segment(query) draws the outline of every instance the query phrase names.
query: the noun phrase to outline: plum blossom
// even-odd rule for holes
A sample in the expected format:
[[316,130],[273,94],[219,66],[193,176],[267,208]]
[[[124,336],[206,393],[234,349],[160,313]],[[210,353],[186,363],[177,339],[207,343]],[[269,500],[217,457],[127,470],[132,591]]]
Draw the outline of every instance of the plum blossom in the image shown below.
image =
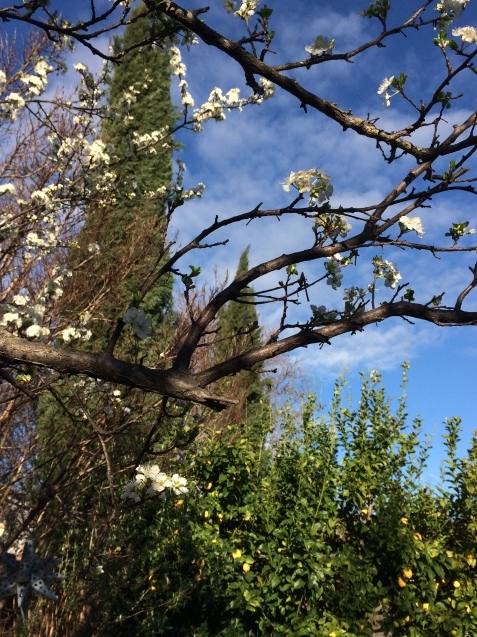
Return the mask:
[[328,258],[328,260],[324,265],[327,272],[327,279],[326,283],[331,286],[334,290],[338,289],[341,285],[343,275],[341,271],[342,262],[343,258],[341,254],[338,253]]
[[393,96],[397,94],[397,91],[392,94],[388,92],[388,88],[391,86],[395,76],[391,76],[388,78],[384,78],[379,87],[377,92],[379,95],[383,95],[384,102],[386,108],[390,106],[390,100]]
[[334,47],[335,41],[334,39],[330,40],[327,36],[320,35],[315,38],[312,44],[305,46],[305,50],[312,56],[322,55],[327,52],[332,50]]
[[258,4],[258,0],[247,0],[242,2],[239,9],[233,13],[246,21],[254,15],[256,8]]
[[310,193],[309,201],[310,205],[316,205],[322,203],[331,197],[333,192],[333,188],[330,182],[332,178],[318,169],[311,169],[306,171],[291,172],[282,185],[284,191],[289,192],[291,187],[296,188],[300,194]]
[[6,183],[8,184],[4,184],[0,185],[0,195],[6,194],[6,193],[10,194],[14,194],[15,190],[15,186],[10,183]]
[[25,334],[28,338],[34,338],[39,339],[48,336],[50,332],[48,328],[42,327],[39,325],[35,324],[31,325],[26,329]]
[[420,218],[416,217],[402,216],[399,221],[399,225],[402,233],[413,231],[421,238],[424,234],[424,229]]
[[15,121],[19,112],[25,105],[25,101],[23,97],[18,93],[12,92],[5,99],[4,108],[12,121]]
[[131,325],[137,337],[141,339],[144,339],[148,337],[151,331],[151,319],[145,315],[144,310],[133,307],[130,307],[124,314],[122,318],[123,322]]
[[345,238],[351,229],[351,225],[347,222],[345,218],[339,215],[331,214],[323,214],[317,216],[315,220],[315,226],[319,228],[322,227],[322,231],[325,235],[333,240],[336,240],[338,236]]
[[187,487],[187,479],[177,474],[173,474],[170,480],[171,482],[171,487],[175,495],[179,495],[188,493],[190,491]]
[[469,0],[444,0],[436,5],[436,10],[442,13],[452,13],[455,18],[459,18],[462,12],[465,8]]
[[380,257],[374,257],[373,260],[374,270],[374,274],[375,278],[383,278],[385,282],[385,286],[389,287],[394,289],[399,280],[401,280],[402,277],[395,266],[389,261],[385,260]]
[[473,27],[469,26],[465,26],[452,30],[452,35],[457,37],[461,37],[462,41],[466,43],[477,43],[477,29]]
[[169,61],[172,71],[173,75],[181,76],[185,74],[187,69],[186,65],[182,61],[181,54],[179,48],[173,45],[170,49],[170,61]]
[[146,496],[153,496],[158,494],[163,497],[165,496],[165,490],[169,488],[174,495],[182,495],[188,493],[187,483],[187,479],[177,474],[170,475],[161,471],[157,464],[146,463],[137,467],[135,478],[126,485],[121,496],[123,500],[131,499],[135,502],[139,502],[142,498],[142,493]]

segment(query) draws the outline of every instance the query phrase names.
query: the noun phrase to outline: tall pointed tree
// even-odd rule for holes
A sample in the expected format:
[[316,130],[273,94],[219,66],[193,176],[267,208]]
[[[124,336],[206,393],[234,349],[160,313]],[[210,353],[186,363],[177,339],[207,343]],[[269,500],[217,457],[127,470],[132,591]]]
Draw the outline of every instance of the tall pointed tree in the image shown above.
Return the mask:
[[[149,15],[141,2],[133,13],[133,22],[127,27],[122,38],[116,37],[113,43],[114,53],[123,55],[120,64],[113,68],[110,76],[106,117],[102,120],[101,139],[111,159],[111,167],[116,176],[114,196],[114,204],[99,205],[89,211],[85,224],[78,237],[78,251],[73,257],[73,273],[67,305],[73,312],[90,311],[93,316],[95,349],[105,345],[107,335],[118,314],[129,304],[133,304],[134,296],[157,265],[164,253],[164,214],[166,195],[172,176],[172,143],[170,137],[163,141],[174,120],[173,109],[170,96],[170,77],[169,54],[163,47],[161,40],[161,24],[157,18]],[[172,282],[169,278],[153,285],[142,305],[154,319],[156,326],[172,306]],[[100,250],[93,258],[88,258],[92,246]],[[144,46],[138,44],[148,40],[154,43]]]
[[[219,314],[215,354],[219,362],[236,355],[254,345],[259,345],[261,341],[261,330],[259,324],[259,319],[254,300],[254,289],[246,286],[242,291],[240,298],[227,304]],[[230,423],[237,423],[245,418],[252,420],[265,411],[269,401],[270,383],[263,378],[263,365],[258,365],[250,370],[243,370],[235,377],[226,380],[230,394],[239,400],[237,406],[228,410],[226,417]],[[247,272],[249,268],[249,253],[250,245],[241,253],[235,277],[236,278]]]
[[[63,297],[63,310],[74,314],[90,312],[91,339],[83,346],[100,352],[105,348],[116,320],[128,306],[134,305],[137,293],[165,254],[164,227],[166,200],[172,177],[172,144],[162,142],[174,120],[170,91],[169,52],[162,47],[160,22],[148,14],[141,3],[133,12],[134,20],[113,44],[115,52],[124,52],[121,63],[112,69],[109,81],[107,112],[99,138],[111,160],[111,169],[116,174],[114,200],[91,206],[77,238],[75,253],[70,256],[69,264],[73,272],[72,280]],[[117,501],[116,491],[125,480],[124,469],[133,464],[144,442],[156,426],[161,398],[89,380],[71,384],[67,378],[59,378],[51,387],[52,397],[42,399],[37,410],[39,441],[38,483],[32,497],[48,499],[39,531],[48,541],[52,552],[72,559],[69,569],[74,575],[68,595],[78,597],[79,613],[108,622],[114,606],[114,596],[106,607],[95,593],[88,568],[97,562],[99,551],[108,552],[123,541],[122,530],[113,523]],[[172,306],[172,279],[168,278],[152,285],[141,306],[153,320],[155,335],[161,330],[166,341]],[[158,354],[147,338],[140,342],[129,331],[117,346],[127,356],[138,359],[148,356],[148,363],[153,365]],[[62,617],[56,616],[55,625],[61,626]],[[98,252],[92,256],[91,246],[98,246]],[[153,42],[146,46],[137,46],[147,40]]]

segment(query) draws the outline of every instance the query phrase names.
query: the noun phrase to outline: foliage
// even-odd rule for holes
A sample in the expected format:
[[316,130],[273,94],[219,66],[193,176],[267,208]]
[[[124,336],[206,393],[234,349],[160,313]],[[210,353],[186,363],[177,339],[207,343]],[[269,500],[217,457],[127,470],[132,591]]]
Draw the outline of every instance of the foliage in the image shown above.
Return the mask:
[[[379,374],[375,372],[364,380],[357,409],[342,403],[343,381],[338,382],[329,416],[318,415],[315,397],[308,395],[298,413],[290,404],[283,407],[273,428],[256,420],[231,442],[221,433],[175,465],[195,478],[195,489],[186,497],[132,509],[123,518],[124,537],[104,575],[118,610],[102,634],[181,635],[192,637],[255,635],[347,635],[361,637],[377,633],[422,637],[429,635],[473,635],[477,627],[474,584],[477,546],[476,508],[477,438],[473,441],[467,457],[459,459],[455,454],[460,426],[457,418],[446,423],[447,456],[443,481],[439,487],[423,484],[429,448],[420,442],[420,420],[408,427],[404,394],[396,408],[385,392]],[[137,575],[130,580],[127,564],[134,555]],[[257,444],[257,431],[261,431],[261,444]]]
[[[67,6],[62,16],[43,0],[0,8],[2,25],[30,25],[32,34],[0,41],[1,216],[0,303],[0,386],[2,441],[8,452],[0,464],[6,548],[32,533],[40,556],[63,546],[64,570],[72,574],[58,606],[40,604],[19,633],[74,635],[163,631],[164,635],[368,634],[377,626],[396,635],[474,634],[476,440],[465,459],[455,457],[458,421],[447,422],[448,465],[441,491],[420,484],[426,452],[418,443],[419,423],[406,431],[404,401],[394,414],[375,375],[365,382],[360,409],[343,408],[338,390],[329,419],[315,418],[312,396],[297,421],[290,405],[271,427],[266,403],[258,404],[242,427],[209,436],[206,407],[219,411],[236,402],[227,393],[237,374],[297,348],[320,345],[393,317],[437,324],[475,326],[477,315],[467,303],[477,284],[476,266],[468,263],[476,249],[471,220],[458,217],[449,220],[436,204],[475,195],[475,96],[473,92],[477,29],[454,26],[466,7],[466,0],[426,1],[413,10],[380,0],[362,8],[363,40],[353,48],[327,35],[315,35],[294,57],[272,26],[288,3],[225,2],[228,18],[216,7],[189,11],[173,2],[90,3],[80,22]],[[213,212],[213,222],[191,222],[192,239],[177,240],[173,224],[179,208],[204,194],[204,184],[185,189],[183,164],[171,180],[171,136],[180,128],[198,133],[211,121],[222,122],[230,112],[262,106],[279,91],[321,126],[338,124],[350,140],[371,141],[381,160],[387,191],[360,202],[343,203],[346,195],[322,167],[287,165],[282,207],[266,207],[257,201],[246,212]],[[216,287],[201,284],[202,254],[226,247],[236,227],[254,228],[250,236],[262,241],[269,229],[292,220],[295,231],[252,266],[244,254],[236,279]],[[118,495],[137,463],[159,454],[166,475],[187,473],[198,484],[191,497],[125,504]],[[214,88],[199,107],[190,92],[180,47],[191,47],[198,38],[243,72],[243,87]],[[354,61],[363,108],[354,114],[345,95],[328,99],[320,84],[309,81],[323,69]],[[427,254],[427,263],[458,257],[468,279],[445,293],[427,268],[414,267],[406,284],[395,257]],[[74,41],[112,63],[97,78],[80,60],[73,65],[80,85],[68,95],[54,78],[65,70],[64,55]],[[396,35],[406,47],[394,75],[365,82],[370,54],[384,64]],[[267,304],[276,318],[267,338],[257,339],[255,311],[238,317],[235,311],[253,290],[254,305]],[[235,348],[220,340],[220,321],[231,341],[248,319],[251,337]],[[406,64],[416,58],[431,60],[426,81],[416,81]],[[183,299],[171,325],[162,319],[169,313],[173,275]],[[170,114],[169,71],[177,80],[180,109],[177,120]],[[314,10],[292,9],[297,28],[313,22]],[[379,94],[386,108],[402,106],[390,125],[375,102]],[[103,42],[126,27],[125,39],[106,50]],[[4,629],[17,631],[11,606],[6,607]],[[209,59],[200,60],[198,85],[209,76]],[[34,413],[42,420],[39,440]],[[432,204],[429,226],[422,219]],[[96,570],[105,562],[104,579]]]

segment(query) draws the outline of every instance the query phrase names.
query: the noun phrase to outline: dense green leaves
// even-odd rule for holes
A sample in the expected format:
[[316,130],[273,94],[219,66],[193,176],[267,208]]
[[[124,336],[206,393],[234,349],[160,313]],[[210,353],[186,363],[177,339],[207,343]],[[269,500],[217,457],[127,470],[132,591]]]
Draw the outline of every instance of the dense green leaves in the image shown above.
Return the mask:
[[125,517],[126,543],[137,543],[134,552],[142,566],[142,580],[132,599],[124,600],[124,614],[134,618],[123,624],[119,618],[110,634],[128,634],[194,636],[282,635],[293,636],[371,635],[380,628],[387,634],[412,636],[445,635],[456,629],[460,635],[473,635],[477,629],[477,610],[473,604],[477,542],[475,490],[477,486],[477,448],[475,440],[467,458],[457,459],[455,452],[459,428],[457,419],[447,422],[448,457],[444,483],[438,488],[427,486],[421,481],[428,449],[419,442],[420,421],[408,426],[404,398],[394,408],[383,387],[376,372],[364,379],[360,401],[356,410],[342,403],[343,382],[338,383],[329,416],[319,416],[314,396],[308,396],[298,414],[291,404],[283,406],[272,429],[261,422],[250,423],[233,439],[219,431],[196,451],[181,459],[178,465],[196,484],[190,495],[157,507],[155,513],[135,510]]

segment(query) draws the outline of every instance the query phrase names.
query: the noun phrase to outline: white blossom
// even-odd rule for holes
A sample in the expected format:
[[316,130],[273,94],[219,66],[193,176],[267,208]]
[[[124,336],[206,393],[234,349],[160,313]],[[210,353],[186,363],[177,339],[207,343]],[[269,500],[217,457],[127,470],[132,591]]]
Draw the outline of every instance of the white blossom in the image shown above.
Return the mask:
[[442,13],[452,13],[455,18],[459,18],[461,14],[469,0],[444,0],[436,5],[436,10]]
[[421,238],[424,234],[424,230],[420,217],[415,217],[404,216],[400,218],[399,223],[402,232],[407,232],[414,231]]
[[333,49],[335,44],[335,39],[330,40],[327,36],[320,35],[315,38],[312,44],[305,46],[305,50],[312,56],[321,55]]
[[258,4],[258,0],[247,0],[242,2],[238,10],[233,13],[246,21],[254,15],[256,9]]
[[110,160],[109,156],[106,152],[106,146],[103,141],[98,139],[91,143],[88,149],[88,153],[91,161],[91,166],[96,166],[100,164],[108,164]]
[[15,312],[8,311],[2,314],[0,321],[0,325],[5,326],[13,325],[18,328],[20,328],[23,322],[21,317],[19,313]]
[[323,233],[330,238],[334,240],[339,236],[345,238],[351,229],[351,226],[344,217],[334,214],[323,214],[317,216],[315,219],[315,227],[323,227]]
[[171,482],[171,487],[175,495],[179,495],[188,493],[190,491],[187,487],[187,479],[177,474],[173,474],[170,480]]
[[384,103],[386,107],[390,107],[390,100],[397,92],[390,94],[387,89],[391,86],[395,76],[391,76],[388,78],[384,78],[379,87],[377,91],[378,94],[383,96]]
[[300,194],[309,193],[309,201],[310,205],[316,205],[322,203],[331,197],[333,192],[333,188],[330,182],[332,178],[318,169],[311,169],[306,171],[291,172],[282,185],[284,191],[289,192],[291,187],[296,188]]
[[61,337],[65,343],[73,341],[88,341],[92,335],[91,331],[83,327],[76,328],[74,327],[69,327],[61,331]]
[[473,27],[469,26],[465,26],[452,30],[452,35],[457,37],[461,37],[462,41],[468,43],[477,43],[477,29]]
[[122,319],[126,324],[130,324],[138,338],[143,339],[147,338],[151,331],[151,319],[145,315],[144,310],[133,307],[130,307],[124,314]]
[[170,48],[170,63],[172,74],[178,76],[185,75],[186,71],[186,64],[182,63],[182,59],[180,51],[175,45]]
[[12,92],[5,98],[5,102],[7,109],[7,113],[10,117],[12,121],[16,120],[18,113],[25,105],[25,101],[23,97],[18,93]]
[[327,272],[327,285],[329,285],[335,290],[341,286],[341,282],[343,277],[341,270],[341,264],[342,258],[341,254],[338,253],[328,258],[328,261],[324,265]]
[[17,306],[26,306],[28,302],[28,298],[22,294],[18,294],[13,297],[13,303]]
[[174,495],[188,494],[187,479],[177,474],[169,475],[161,470],[157,464],[146,463],[137,467],[135,479],[129,482],[126,486],[121,496],[122,499],[131,499],[136,502],[141,501],[141,492],[146,496],[153,496],[158,494],[164,496],[165,489],[170,489]]
[[401,280],[402,277],[395,266],[389,260],[384,260],[380,257],[374,257],[373,261],[374,269],[374,274],[375,278],[383,278],[385,282],[385,286],[389,287],[394,289],[399,280]]
[[14,194],[15,190],[15,186],[10,183],[6,183],[8,184],[4,184],[0,185],[0,195],[2,195],[6,193],[10,194]]
[[49,329],[47,328],[41,327],[40,325],[34,324],[35,325],[31,325],[26,329],[25,334],[28,338],[38,338],[38,339],[48,335],[49,333]]

